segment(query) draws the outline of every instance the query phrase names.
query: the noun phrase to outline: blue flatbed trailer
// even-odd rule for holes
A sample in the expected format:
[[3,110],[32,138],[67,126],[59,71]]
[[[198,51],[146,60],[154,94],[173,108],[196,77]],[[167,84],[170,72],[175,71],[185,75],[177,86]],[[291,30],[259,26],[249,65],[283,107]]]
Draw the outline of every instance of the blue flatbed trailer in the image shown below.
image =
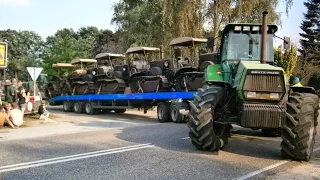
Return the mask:
[[179,113],[180,109],[185,109],[188,105],[188,101],[193,100],[193,96],[195,92],[158,92],[156,93],[143,93],[121,94],[93,94],[77,95],[57,96],[49,100],[50,104],[55,105],[63,105],[63,110],[66,112],[87,113],[85,114],[91,115],[96,114],[102,111],[108,111],[112,110],[116,113],[124,113],[126,109],[139,108],[143,108],[145,113],[146,113],[148,109],[157,106],[157,115],[159,122],[168,122],[172,121],[177,123],[186,122],[188,117]]

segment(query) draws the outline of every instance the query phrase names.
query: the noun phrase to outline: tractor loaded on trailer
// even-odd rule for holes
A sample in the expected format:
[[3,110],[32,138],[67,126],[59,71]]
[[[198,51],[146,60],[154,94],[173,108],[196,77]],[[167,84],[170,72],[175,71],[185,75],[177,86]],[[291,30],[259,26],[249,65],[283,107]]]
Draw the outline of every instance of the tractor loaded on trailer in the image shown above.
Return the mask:
[[247,128],[257,129],[261,129],[268,132],[279,132],[282,138],[281,147],[281,152],[284,157],[296,160],[303,160],[308,161],[312,155],[318,121],[319,99],[312,87],[290,87],[288,76],[285,74],[283,68],[273,66],[274,61],[273,52],[273,39],[274,35],[277,30],[277,25],[267,25],[267,16],[268,12],[263,12],[263,24],[228,24],[224,29],[221,36],[220,58],[216,63],[208,66],[205,71],[205,84],[194,93],[194,98],[188,105],[185,110],[179,111],[189,117],[188,127],[190,128],[189,135],[192,143],[197,149],[209,151],[217,151],[228,145],[228,139],[231,135],[230,130],[234,124]]
[[[145,113],[152,107],[157,106],[158,121],[163,122],[167,122],[171,121],[179,123],[188,121],[187,116],[180,114],[179,109],[184,108],[188,100],[192,100],[194,91],[201,87],[204,80],[204,70],[206,65],[215,63],[214,54],[201,54],[199,58],[194,50],[192,60],[182,55],[180,47],[186,47],[190,49],[195,50],[197,45],[207,43],[207,39],[188,37],[181,37],[172,40],[170,44],[174,48],[175,54],[172,59],[164,59],[163,56],[162,48],[150,47],[132,47],[127,50],[125,54],[103,53],[96,55],[95,59],[75,59],[68,63],[55,64],[56,68],[59,64],[61,68],[72,67],[74,71],[65,78],[58,78],[58,82],[50,82],[47,90],[52,105],[63,105],[64,111],[72,111],[79,113],[95,114],[102,111],[113,111],[117,113],[123,113],[130,108],[143,108]],[[128,63],[124,61],[125,55],[131,59]],[[191,65],[195,62],[201,65]]]

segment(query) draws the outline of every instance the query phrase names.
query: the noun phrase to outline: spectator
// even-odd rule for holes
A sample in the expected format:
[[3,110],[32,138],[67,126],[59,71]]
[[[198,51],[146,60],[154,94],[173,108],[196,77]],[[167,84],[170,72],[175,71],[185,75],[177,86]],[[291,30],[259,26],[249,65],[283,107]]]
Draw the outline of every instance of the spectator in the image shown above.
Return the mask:
[[6,81],[6,85],[5,89],[6,93],[5,96],[6,94],[5,98],[6,102],[11,103],[16,102],[17,98],[17,94],[16,90],[17,92],[16,85],[16,79],[13,78],[10,83],[10,80],[8,80]]
[[12,103],[12,108],[9,112],[9,117],[14,125],[18,126],[18,127],[22,125],[23,123],[23,114],[21,110],[20,111],[19,107],[17,103]]
[[24,112],[26,108],[26,93],[25,89],[22,84],[22,82],[20,79],[18,82],[18,92],[17,94],[19,106],[23,114],[24,114]]
[[4,124],[8,124],[11,128],[15,129],[16,128],[10,120],[7,114],[4,110],[3,106],[1,104],[0,106],[0,110],[1,108],[0,115],[0,127],[4,126]]
[[49,118],[49,116],[50,112],[46,109],[45,103],[47,103],[43,100],[42,99],[41,104],[39,107],[38,112],[40,116],[39,120],[40,119],[44,119],[43,123],[50,122],[55,122],[55,123],[57,122]]

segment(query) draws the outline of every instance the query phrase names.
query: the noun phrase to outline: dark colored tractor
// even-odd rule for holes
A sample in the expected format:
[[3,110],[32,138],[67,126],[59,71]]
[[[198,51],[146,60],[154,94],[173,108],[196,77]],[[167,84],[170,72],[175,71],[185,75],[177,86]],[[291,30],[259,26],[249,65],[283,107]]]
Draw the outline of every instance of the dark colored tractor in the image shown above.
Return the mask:
[[80,66],[80,68],[76,70],[68,77],[68,81],[65,83],[63,88],[66,94],[70,95],[70,94],[74,95],[89,94],[95,94],[96,92],[96,85],[95,81],[96,81],[95,76],[97,72],[96,63],[97,65],[97,60],[93,59],[75,59],[70,62],[74,66]]
[[[195,91],[203,85],[204,79],[204,71],[208,65],[214,64],[217,54],[202,54],[198,57],[196,51],[198,49],[197,46],[208,42],[208,39],[201,38],[185,37],[174,38],[170,43],[170,46],[174,47],[174,61],[173,65],[174,73],[173,78],[169,80],[173,81],[174,87],[176,91]],[[191,50],[189,50],[190,56],[194,59],[187,58],[182,56],[182,51],[181,47],[186,47]],[[198,61],[199,66],[193,65]]]
[[[57,63],[52,65],[53,68],[57,68],[58,73],[58,76],[51,75],[50,81],[47,86],[45,90],[45,96],[49,99],[54,98],[52,97],[63,95],[67,92],[65,88],[64,90],[64,86],[68,83],[67,76],[68,76],[66,72],[65,74],[67,75],[59,75],[61,74],[61,70],[65,68],[73,68],[74,66],[70,63]],[[70,91],[71,93],[71,88]]]
[[123,54],[101,53],[97,55],[96,54],[95,60],[96,58],[98,67],[96,76],[97,84],[97,94],[119,93],[123,93],[124,92],[126,87],[126,83],[123,78],[123,77],[129,69],[124,66],[126,65],[123,65],[124,59],[125,56]]
[[170,87],[170,84],[166,76],[165,77],[166,72],[170,71],[169,66],[170,60],[158,60],[152,61],[150,55],[151,56],[157,53],[160,54],[160,48],[150,47],[132,47],[127,50],[125,54],[132,54],[141,56],[138,58],[134,57],[130,66],[130,77],[128,80],[128,84],[131,88],[131,92],[135,93],[154,92],[165,91],[169,91]]

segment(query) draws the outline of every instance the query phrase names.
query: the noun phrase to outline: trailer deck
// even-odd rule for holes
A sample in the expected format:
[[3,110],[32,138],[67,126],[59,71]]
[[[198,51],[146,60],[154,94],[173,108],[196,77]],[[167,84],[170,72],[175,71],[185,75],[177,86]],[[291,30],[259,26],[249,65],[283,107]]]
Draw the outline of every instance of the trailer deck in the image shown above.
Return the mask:
[[85,113],[91,115],[96,114],[102,111],[110,111],[112,110],[116,113],[124,113],[126,109],[137,108],[144,108],[146,114],[148,108],[152,108],[153,106],[157,106],[157,114],[159,122],[167,122],[172,121],[176,123],[186,122],[187,120],[186,116],[179,113],[179,109],[184,109],[189,106],[187,105],[189,100],[193,100],[193,96],[195,92],[158,92],[156,93],[143,93],[121,94],[90,94],[78,95],[56,96],[48,101],[52,104],[60,105],[63,104],[64,111],[69,112],[73,111],[77,113]]

